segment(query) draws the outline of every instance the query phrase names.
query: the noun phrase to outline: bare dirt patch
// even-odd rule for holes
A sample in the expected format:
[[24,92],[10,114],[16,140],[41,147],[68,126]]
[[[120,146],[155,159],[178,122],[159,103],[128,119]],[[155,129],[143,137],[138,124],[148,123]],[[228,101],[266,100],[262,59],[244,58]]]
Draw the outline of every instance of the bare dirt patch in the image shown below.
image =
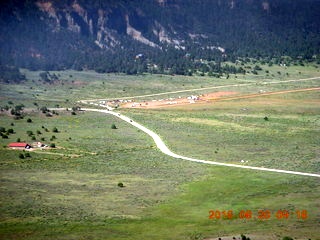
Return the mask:
[[73,85],[78,86],[82,86],[89,85],[87,84],[89,83],[78,80],[76,80],[72,82]]
[[156,108],[160,108],[173,106],[190,105],[188,104],[203,103],[210,101],[208,100],[218,99],[223,97],[237,94],[237,92],[223,91],[224,92],[219,91],[221,92],[215,92],[206,94],[196,95],[191,95],[188,97],[184,97],[161,99],[157,99],[145,101],[135,101],[133,100],[129,102],[126,102],[120,105],[123,108],[143,108],[147,109]]

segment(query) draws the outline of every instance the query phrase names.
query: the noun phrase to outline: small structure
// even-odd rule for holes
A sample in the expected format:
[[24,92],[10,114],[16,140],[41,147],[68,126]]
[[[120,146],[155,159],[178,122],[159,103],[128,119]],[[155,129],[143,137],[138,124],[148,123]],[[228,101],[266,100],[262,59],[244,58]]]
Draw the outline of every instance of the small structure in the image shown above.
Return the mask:
[[194,95],[187,97],[188,100],[199,100],[199,97]]
[[34,142],[33,144],[32,142],[32,147],[35,148],[40,148],[49,147],[47,145],[41,142]]
[[8,146],[9,148],[16,149],[30,149],[31,147],[32,146],[27,143],[21,142],[12,142],[14,143],[10,143]]

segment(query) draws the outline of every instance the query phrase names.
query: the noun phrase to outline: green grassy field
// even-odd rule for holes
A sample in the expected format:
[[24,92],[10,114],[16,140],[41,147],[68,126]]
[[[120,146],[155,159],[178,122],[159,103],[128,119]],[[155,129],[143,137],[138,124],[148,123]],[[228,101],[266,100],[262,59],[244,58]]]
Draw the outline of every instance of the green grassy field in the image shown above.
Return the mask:
[[[15,120],[6,111],[0,114],[0,126],[15,131],[6,139],[0,139],[0,239],[182,239],[231,239],[244,234],[252,239],[267,239],[274,240],[289,236],[299,239],[319,239],[320,203],[320,186],[318,178],[205,165],[174,159],[162,154],[148,136],[115,117],[99,113],[79,112],[75,115],[66,110],[50,118],[37,111],[34,102],[41,106],[53,107],[57,105],[71,108],[79,99],[130,96],[193,88],[261,81],[261,76],[233,76],[229,79],[213,79],[208,77],[142,76],[103,75],[90,72],[65,71],[59,73],[64,83],[53,85],[37,83],[38,72],[25,72],[29,80],[25,85],[1,85],[1,106],[23,103],[27,107],[25,119]],[[320,173],[319,154],[320,96],[319,91],[312,91],[200,104],[153,110],[121,109],[119,111],[158,133],[172,150],[181,155],[208,160],[316,173]],[[242,93],[255,93],[263,87],[270,91],[314,87],[319,87],[319,80],[262,86],[256,85],[224,90]],[[39,140],[47,144],[55,143],[57,148],[30,152],[31,157],[19,158],[20,151],[7,149],[7,144],[18,139],[31,143]],[[283,79],[295,79],[319,76],[318,68],[311,66],[305,68],[293,66],[283,70]],[[233,211],[233,219],[209,219],[209,210]],[[291,215],[286,219],[276,219],[277,210],[287,210]],[[251,210],[252,218],[245,219],[238,216],[242,210]],[[259,219],[258,212],[271,211],[270,219]],[[301,210],[307,210],[308,215],[303,219],[299,218]],[[272,66],[268,73],[280,71],[280,67]],[[36,139],[32,140],[26,131],[32,131]],[[124,183],[124,188],[119,187],[117,183]],[[269,81],[280,80],[276,76]],[[113,123],[119,129],[111,129]],[[32,119],[31,123],[26,122],[28,118]],[[56,126],[58,133],[52,131]]]
[[[23,102],[28,107],[34,107],[35,102],[41,106],[46,105],[52,107],[58,105],[62,107],[69,107],[77,101],[82,99],[115,98],[142,95],[189,89],[238,84],[254,83],[254,86],[250,86],[239,89],[227,88],[222,88],[221,91],[232,91],[251,92],[255,91],[273,89],[273,85],[263,86],[258,83],[262,81],[276,81],[307,78],[319,76],[319,65],[311,64],[305,67],[299,66],[291,66],[286,68],[275,65],[271,67],[264,65],[258,75],[249,74],[245,75],[230,75],[230,79],[220,78],[192,76],[147,75],[134,76],[107,74],[100,74],[90,71],[85,71],[79,72],[70,70],[64,71],[52,71],[51,74],[56,74],[60,80],[52,84],[45,84],[40,80],[39,71],[34,71],[22,70],[28,80],[22,84],[1,84],[1,91],[0,106],[5,106],[9,100],[15,103]],[[212,91],[202,91],[165,95],[162,97],[181,96],[186,96],[193,94],[210,92]],[[299,87],[317,85],[317,81],[292,83]],[[286,89],[287,83],[282,89]],[[269,70],[269,73],[264,72]],[[276,88],[279,89],[280,85]]]
[[[304,93],[293,93],[248,99],[242,99],[230,101],[216,102],[208,104],[191,105],[180,107],[173,107],[166,109],[144,110],[125,109],[124,112],[135,120],[149,127],[159,133],[172,149],[176,153],[200,159],[234,163],[238,163],[242,160],[248,161],[247,165],[260,166],[290,170],[320,172],[318,147],[320,123],[319,113],[320,109],[319,101],[320,97],[319,91]],[[264,120],[267,115],[268,121]]]

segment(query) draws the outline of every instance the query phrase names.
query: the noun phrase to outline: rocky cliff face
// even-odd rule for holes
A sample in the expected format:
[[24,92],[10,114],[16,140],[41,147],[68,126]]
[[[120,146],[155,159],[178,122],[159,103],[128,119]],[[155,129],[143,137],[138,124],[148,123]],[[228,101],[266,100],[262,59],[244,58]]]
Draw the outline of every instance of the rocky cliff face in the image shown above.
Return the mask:
[[[84,57],[84,52],[106,52],[113,53],[123,50],[139,52],[165,52],[169,49],[191,53],[200,57],[207,55],[265,55],[269,52],[289,55],[316,54],[319,43],[320,21],[319,17],[320,7],[320,1],[316,0],[222,0],[204,0],[200,1],[186,0],[109,0],[105,1],[93,0],[89,1],[81,0],[14,0],[1,3],[0,27],[1,35],[0,39],[2,62],[11,62],[18,66],[20,61],[26,63],[27,57],[44,61],[54,64],[54,60],[58,54],[67,53],[74,57],[65,65],[69,67],[75,63],[75,58]],[[61,62],[65,63],[66,59],[61,55]]]
[[[122,6],[120,3],[106,7],[99,7],[92,9],[86,9],[76,1],[60,6],[55,6],[54,1],[36,1],[35,4],[44,14],[43,21],[51,22],[51,27],[53,31],[58,31],[64,28],[76,33],[89,36],[94,40],[95,44],[101,48],[109,48],[121,46],[121,37],[126,35],[132,39],[151,47],[160,48],[159,44],[163,43],[174,44],[178,45],[179,41],[169,37],[174,30],[172,27],[169,31],[156,20],[146,17],[147,15],[144,9],[139,7],[131,9],[126,9],[126,6]],[[163,8],[168,4],[166,0],[157,0],[155,7]],[[152,40],[147,38],[145,35],[145,30],[152,32],[154,36],[153,36]],[[147,28],[139,30],[139,25],[143,25]],[[138,28],[134,26],[138,24]]]

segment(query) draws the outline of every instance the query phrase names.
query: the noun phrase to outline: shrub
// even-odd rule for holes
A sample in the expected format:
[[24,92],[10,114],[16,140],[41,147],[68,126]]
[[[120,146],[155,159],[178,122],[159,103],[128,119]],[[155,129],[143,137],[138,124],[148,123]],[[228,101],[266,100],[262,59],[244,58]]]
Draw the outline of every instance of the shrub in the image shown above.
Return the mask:
[[266,115],[264,118],[265,121],[269,121],[269,119]]
[[115,124],[112,124],[111,127],[111,129],[117,129],[117,128]]
[[294,239],[288,236],[286,236],[281,239],[283,240],[292,240]]
[[4,139],[8,139],[8,136],[5,134],[3,134],[1,133],[2,138]]
[[121,182],[119,182],[118,184],[118,188],[119,187],[123,188],[124,186],[125,185]]
[[76,115],[76,112],[72,111],[74,112],[71,112],[71,115]]
[[28,123],[32,123],[32,119],[28,118],[27,121]]
[[39,135],[42,134],[40,130],[37,130],[37,134]]
[[246,235],[241,234],[241,240],[250,240],[250,238],[245,236]]
[[14,132],[14,130],[12,129],[8,129],[7,132],[9,134],[13,134]]
[[26,135],[30,136],[34,135],[32,131],[29,130],[25,132],[28,134]]
[[50,146],[51,148],[55,148],[56,147],[55,143],[51,143]]
[[31,156],[29,152],[28,151],[25,155],[25,157],[26,157],[30,158]]
[[259,71],[263,69],[258,65],[257,64],[254,68],[254,70]]
[[31,139],[33,140],[36,140],[36,137],[34,136],[33,135]]
[[43,112],[41,113],[45,113],[49,111],[47,108],[48,107],[43,106],[45,107],[41,107],[40,110]]
[[20,152],[19,157],[20,159],[24,159],[26,157],[21,153]]
[[72,111],[76,112],[74,111],[79,111],[80,109],[80,107],[78,106],[73,106],[72,109]]
[[58,133],[59,132],[57,128],[55,126],[52,131],[56,133]]
[[6,132],[5,128],[4,127],[0,127],[0,132]]
[[10,115],[15,115],[16,113],[17,112],[13,109],[11,109],[10,113],[12,114]]

